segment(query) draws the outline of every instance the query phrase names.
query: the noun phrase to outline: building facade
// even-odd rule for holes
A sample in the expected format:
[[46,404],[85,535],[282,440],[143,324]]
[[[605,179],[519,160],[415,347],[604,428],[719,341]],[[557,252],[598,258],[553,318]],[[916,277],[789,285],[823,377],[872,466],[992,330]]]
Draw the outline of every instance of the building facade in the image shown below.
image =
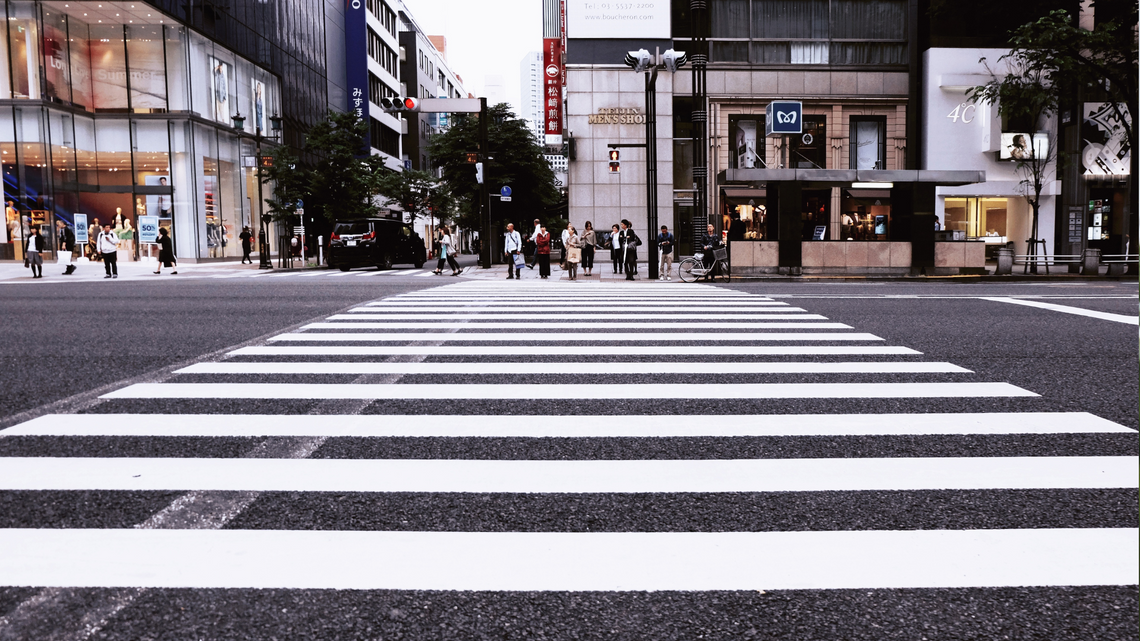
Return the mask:
[[[85,217],[88,225],[111,223],[129,243],[121,253],[128,261],[147,255],[137,232],[143,215],[171,231],[179,260],[192,261],[240,257],[239,233],[246,225],[256,230],[271,187],[257,185],[257,151],[282,142],[299,145],[303,131],[323,117],[330,106],[325,42],[328,5],[289,1],[273,7],[255,1],[230,3],[225,11],[161,2],[5,2],[6,37],[0,52],[0,135],[7,216],[7,258],[18,258],[20,241],[30,224],[73,225]],[[245,117],[242,129],[233,127],[236,114]]]
[[541,52],[536,51],[527,53],[520,63],[520,117],[526,121],[528,126],[539,141],[543,141],[544,128],[543,56]]

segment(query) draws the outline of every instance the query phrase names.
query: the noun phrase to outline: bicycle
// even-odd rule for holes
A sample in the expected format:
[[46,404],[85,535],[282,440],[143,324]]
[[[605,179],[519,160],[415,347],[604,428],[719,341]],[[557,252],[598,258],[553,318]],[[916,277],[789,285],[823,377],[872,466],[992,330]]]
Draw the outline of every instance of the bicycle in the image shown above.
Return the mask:
[[724,282],[729,282],[731,277],[728,259],[728,253],[726,248],[714,248],[714,261],[711,268],[705,268],[703,262],[704,253],[698,253],[681,261],[678,267],[678,275],[683,282],[693,282],[711,273]]

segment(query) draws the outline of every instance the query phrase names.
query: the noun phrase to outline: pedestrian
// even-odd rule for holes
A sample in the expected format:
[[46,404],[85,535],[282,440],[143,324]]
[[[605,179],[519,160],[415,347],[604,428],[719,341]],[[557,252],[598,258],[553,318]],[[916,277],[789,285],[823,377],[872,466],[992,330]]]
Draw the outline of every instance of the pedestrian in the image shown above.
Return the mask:
[[706,272],[703,280],[710,280],[714,277],[713,268],[715,264],[714,250],[719,247],[721,243],[719,234],[716,233],[714,225],[710,224],[707,227],[707,232],[702,237],[703,256],[702,261]]
[[597,240],[595,232],[590,221],[586,221],[584,225],[584,230],[580,238],[582,254],[582,261],[581,265],[585,275],[590,277],[593,263]]
[[69,275],[74,273],[77,267],[76,265],[77,251],[74,232],[66,222],[61,220],[57,220],[57,224],[59,228],[59,245],[63,251],[66,251],[68,255],[68,263],[65,269],[64,275]]
[[33,278],[43,278],[42,267],[43,264],[42,253],[44,249],[44,239],[40,232],[40,225],[32,225],[26,240],[24,250],[24,259],[25,267],[30,267],[33,274]]
[[249,227],[245,226],[239,237],[241,241],[241,245],[243,254],[242,260],[242,264],[252,264],[251,254],[252,248],[253,235]]
[[513,223],[508,223],[506,229],[504,236],[504,252],[506,261],[508,268],[508,274],[507,279],[513,279],[517,277],[521,281],[521,267],[525,262],[525,257],[521,265],[517,260],[522,250],[522,240],[521,236],[514,228]]
[[527,265],[529,269],[533,269],[537,262],[537,242],[536,240],[541,230],[541,225],[540,220],[536,218],[534,221],[534,229],[532,233],[528,238],[528,245],[527,249],[529,256]]
[[622,229],[620,234],[623,257],[623,261],[625,268],[626,280],[634,280],[634,274],[636,273],[637,249],[642,243],[633,230],[631,222],[625,219],[621,221]]
[[582,242],[573,225],[568,225],[567,230],[569,234],[566,241],[566,262],[569,280],[576,280],[578,266],[581,261],[582,247]]
[[550,272],[551,237],[544,226],[541,226],[540,232],[536,238],[536,256],[540,271],[540,279],[548,279]]
[[158,258],[158,270],[153,273],[157,274],[161,273],[162,267],[172,267],[172,274],[177,274],[177,264],[173,249],[172,240],[166,227],[160,227],[159,232],[158,243],[160,247]]
[[103,226],[103,231],[97,236],[96,245],[97,249],[104,263],[106,275],[105,279],[118,278],[117,263],[117,252],[120,241],[119,237],[112,229],[112,225],[108,223]]
[[93,221],[88,230],[88,257],[92,260],[101,260],[101,256],[98,251],[97,244],[97,239],[102,227],[99,222],[99,218],[93,218]]
[[673,249],[674,237],[668,230],[667,225],[662,225],[657,238],[657,242],[660,250],[660,277],[667,281],[671,279],[671,273],[673,258]]
[[568,245],[567,245],[570,235],[570,229],[569,226],[563,230],[560,239],[562,244],[560,260],[560,268],[567,271],[567,259]]
[[607,244],[609,245],[611,253],[612,271],[613,274],[624,273],[624,266],[621,253],[620,236],[620,229],[618,224],[613,224],[611,232]]
[[445,262],[452,268],[452,276],[458,276],[461,270],[455,257],[455,245],[448,226],[442,225],[440,228],[440,237],[439,242],[440,250],[437,268],[433,273],[441,276]]

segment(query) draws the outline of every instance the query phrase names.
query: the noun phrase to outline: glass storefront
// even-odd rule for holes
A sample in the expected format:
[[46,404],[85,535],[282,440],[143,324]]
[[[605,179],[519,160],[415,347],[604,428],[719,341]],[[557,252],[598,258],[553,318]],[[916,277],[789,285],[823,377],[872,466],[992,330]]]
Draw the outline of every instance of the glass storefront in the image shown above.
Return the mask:
[[840,220],[840,234],[842,240],[863,241],[888,240],[891,218],[891,209],[890,190],[860,189],[845,189],[843,195]]
[[[257,231],[263,200],[273,194],[264,186],[259,197],[256,172],[241,167],[255,167],[252,135],[271,136],[269,117],[280,112],[280,83],[278,77],[174,22],[145,2],[121,6],[122,25],[85,19],[82,3],[7,2],[7,37],[0,49],[0,153],[2,157],[7,220],[0,258],[19,259],[31,223],[74,225],[74,214],[85,214],[89,224],[110,222],[126,242],[119,260],[136,260],[152,249],[135,243],[140,216],[153,216],[173,234],[177,256],[188,260],[240,256],[237,239],[243,225]],[[232,127],[233,115],[245,117],[244,138]],[[273,144],[270,139],[263,144],[263,154]]]
[[1002,238],[1001,243],[1006,243],[1004,239],[1007,235],[1008,219],[1008,200],[1004,198],[958,198],[946,197],[945,202],[945,215],[942,224],[943,231],[962,231],[968,239],[987,238]]

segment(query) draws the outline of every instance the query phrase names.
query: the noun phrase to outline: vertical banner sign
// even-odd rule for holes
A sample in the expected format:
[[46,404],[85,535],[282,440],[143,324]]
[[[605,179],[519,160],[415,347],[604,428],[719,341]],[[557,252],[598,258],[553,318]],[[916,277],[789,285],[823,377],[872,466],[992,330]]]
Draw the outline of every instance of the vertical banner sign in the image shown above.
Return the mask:
[[348,100],[347,109],[354,113],[367,123],[369,118],[369,91],[366,15],[365,0],[345,0],[346,87],[348,92]]
[[561,38],[544,38],[544,96],[543,100],[545,119],[545,141],[547,145],[562,145],[562,91]]

